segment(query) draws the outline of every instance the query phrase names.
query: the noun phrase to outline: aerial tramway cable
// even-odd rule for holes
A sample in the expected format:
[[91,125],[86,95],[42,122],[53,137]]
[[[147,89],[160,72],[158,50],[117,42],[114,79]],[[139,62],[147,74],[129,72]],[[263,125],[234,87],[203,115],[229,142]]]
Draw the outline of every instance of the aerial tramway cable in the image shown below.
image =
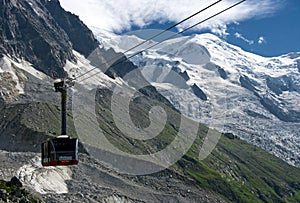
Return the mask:
[[[152,40],[159,36],[175,27],[180,24],[192,18],[206,10],[217,4],[221,2],[223,0],[219,0],[215,2],[193,14],[184,19],[177,23],[158,33],[140,43],[139,43],[136,45],[123,52],[122,54],[124,54]],[[83,76],[96,69],[96,67],[80,75],[75,77],[74,79],[77,79]],[[113,57],[106,62],[110,63],[109,62],[117,61],[120,59],[122,59],[118,56],[114,57]],[[100,66],[105,65],[105,63],[101,63],[103,64],[99,64]]]
[[[118,62],[111,65],[110,67],[112,67],[122,63],[135,56],[144,52],[145,51],[150,49],[162,43],[163,42],[173,38],[176,36],[181,34],[213,18],[233,8],[246,1],[247,0],[242,0],[224,9],[219,12],[204,19],[181,31],[174,34],[169,37],[158,42],[146,48],[131,55],[126,57],[126,59],[124,59]],[[144,42],[137,45],[122,53],[125,53],[135,48],[148,41],[152,38],[152,39],[156,37],[158,36],[158,33],[157,36],[156,35],[145,41]],[[98,68],[96,67],[74,78],[76,79],[83,76],[92,71]],[[79,82],[85,81],[86,80],[100,73],[102,71],[100,71],[96,73],[83,79],[78,81]],[[162,30],[161,34],[167,31],[168,29],[167,29],[163,31]],[[107,64],[105,63],[101,64],[99,65],[101,66]],[[212,7],[211,6],[204,8],[206,9],[210,7]],[[172,29],[174,27],[172,26],[171,26],[172,28],[169,29]],[[111,62],[111,60],[107,61],[110,62]],[[216,4],[217,2],[213,3]],[[193,16],[195,15],[194,13]],[[183,22],[182,20],[181,23]]]
[[[55,90],[61,93],[62,107],[62,136],[52,139],[46,141],[41,144],[42,154],[42,159],[41,161],[43,166],[71,165],[78,165],[78,138],[71,138],[66,135],[66,95],[68,87],[64,84],[64,80],[54,82]],[[165,41],[170,39],[186,31],[191,29],[212,18],[242,3],[247,0],[242,0],[235,4],[195,24],[171,36],[152,45],[147,48],[135,53],[128,57],[122,60],[117,63],[112,64],[110,67],[114,66],[123,62],[143,52],[160,44]],[[147,40],[129,49],[122,54],[124,54],[153,39],[183,22],[193,17],[203,11],[222,1],[220,0],[190,16],[161,32],[153,36]],[[96,67],[76,77],[75,79],[80,78],[98,67]],[[80,82],[88,79],[100,73],[100,71],[92,75],[79,81]],[[111,62],[114,58],[109,61]],[[104,65],[104,63],[100,65]]]

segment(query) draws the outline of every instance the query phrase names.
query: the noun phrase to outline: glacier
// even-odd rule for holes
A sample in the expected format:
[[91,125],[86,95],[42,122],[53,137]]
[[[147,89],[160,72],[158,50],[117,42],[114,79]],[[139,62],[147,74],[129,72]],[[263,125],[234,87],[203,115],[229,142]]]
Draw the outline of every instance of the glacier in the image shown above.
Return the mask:
[[[149,41],[138,48],[127,52],[127,50],[144,40],[134,35],[119,35],[103,33],[98,29],[93,29],[94,33],[105,49],[112,48],[129,56],[141,50],[142,52],[130,58],[133,63],[138,66],[146,79],[184,115],[223,132],[229,132],[262,148],[291,164],[300,167],[300,104],[299,100],[300,92],[300,53],[296,52],[274,57],[263,57],[243,50],[239,47],[232,45],[212,34],[197,34],[190,36],[182,36],[164,41],[150,49],[146,49],[157,42]],[[197,88],[202,95],[196,95],[192,88]]]

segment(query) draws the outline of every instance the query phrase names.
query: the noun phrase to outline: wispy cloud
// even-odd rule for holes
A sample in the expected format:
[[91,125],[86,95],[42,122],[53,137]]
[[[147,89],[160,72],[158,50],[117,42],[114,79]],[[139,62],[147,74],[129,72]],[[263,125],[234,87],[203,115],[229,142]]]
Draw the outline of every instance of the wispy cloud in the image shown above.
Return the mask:
[[235,37],[240,39],[246,42],[250,45],[254,44],[254,41],[252,40],[250,40],[246,38],[240,33],[235,32],[237,33],[233,34],[235,35]]
[[[205,7],[216,1],[210,0],[205,1],[193,0],[186,1],[178,0],[94,0],[60,0],[63,7],[67,10],[79,15],[82,20],[89,26],[97,27],[109,31],[119,31],[130,30],[133,26],[144,27],[154,22],[177,22]],[[200,30],[208,29],[217,34],[222,35],[227,35],[227,25],[233,23],[253,18],[266,16],[276,12],[284,0],[250,0],[252,1],[247,1],[232,9],[198,26],[193,29]],[[237,0],[225,0],[190,20],[178,26],[178,29],[184,29],[224,9],[237,2]]]
[[267,42],[266,41],[264,37],[262,36],[261,35],[258,39],[258,44],[262,44]]

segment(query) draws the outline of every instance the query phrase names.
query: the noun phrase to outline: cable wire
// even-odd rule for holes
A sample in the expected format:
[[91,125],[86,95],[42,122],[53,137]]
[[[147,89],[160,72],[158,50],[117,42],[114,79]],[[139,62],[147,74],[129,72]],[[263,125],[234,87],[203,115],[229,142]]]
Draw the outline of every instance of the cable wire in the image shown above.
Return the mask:
[[[131,51],[136,48],[154,39],[159,36],[175,27],[180,24],[190,19],[204,11],[217,4],[221,2],[223,0],[219,0],[204,8],[188,17],[173,25],[162,31],[157,34],[156,34],[140,43],[130,48],[122,53],[124,56],[127,52]],[[113,57],[104,63],[100,64],[99,66],[105,65],[105,64],[113,61],[117,61],[123,57],[116,56],[114,57]],[[80,75],[75,77],[74,79],[77,79],[96,69],[97,67],[94,68]]]
[[[183,33],[184,32],[193,28],[219,15],[233,8],[246,1],[247,0],[242,0],[240,1],[213,15],[185,29],[172,35],[169,37],[161,41],[154,44],[147,48],[135,53],[130,56],[126,57],[126,59],[113,64],[109,67],[112,67],[124,62],[133,57],[143,52],[160,44],[163,42],[173,38],[178,35]],[[102,72],[100,71],[88,77],[78,81],[79,82],[85,81],[86,80]],[[95,69],[97,68],[94,68],[89,71],[90,72]],[[101,65],[103,65],[102,63]],[[87,72],[86,73],[87,75]]]

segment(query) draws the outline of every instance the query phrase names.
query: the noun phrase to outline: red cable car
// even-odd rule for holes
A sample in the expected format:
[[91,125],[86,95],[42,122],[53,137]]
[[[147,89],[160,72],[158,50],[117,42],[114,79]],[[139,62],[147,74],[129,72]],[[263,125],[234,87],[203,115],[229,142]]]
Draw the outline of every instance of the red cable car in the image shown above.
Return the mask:
[[52,139],[49,140],[41,144],[42,150],[42,165],[45,166],[58,166],[77,165],[78,163],[78,139],[74,138],[71,138],[67,136],[59,136],[59,137]]
[[61,128],[61,132],[62,136],[58,136],[57,138],[49,139],[41,144],[42,158],[41,162],[43,166],[57,166],[61,165],[65,166],[70,165],[78,165],[78,138],[71,138],[66,135],[67,129],[66,123],[67,113],[67,107],[66,109],[67,101],[67,88],[65,84],[64,85],[64,80],[54,80],[55,91],[61,93],[61,114],[62,118],[61,121],[62,123]]
[[78,165],[78,139],[74,138],[70,138],[69,136],[65,135],[67,131],[67,121],[66,123],[67,115],[67,88],[65,84],[64,85],[64,80],[54,80],[54,87],[56,92],[60,92],[61,94],[61,135],[56,138],[50,139],[42,143],[42,166],[59,166]]

